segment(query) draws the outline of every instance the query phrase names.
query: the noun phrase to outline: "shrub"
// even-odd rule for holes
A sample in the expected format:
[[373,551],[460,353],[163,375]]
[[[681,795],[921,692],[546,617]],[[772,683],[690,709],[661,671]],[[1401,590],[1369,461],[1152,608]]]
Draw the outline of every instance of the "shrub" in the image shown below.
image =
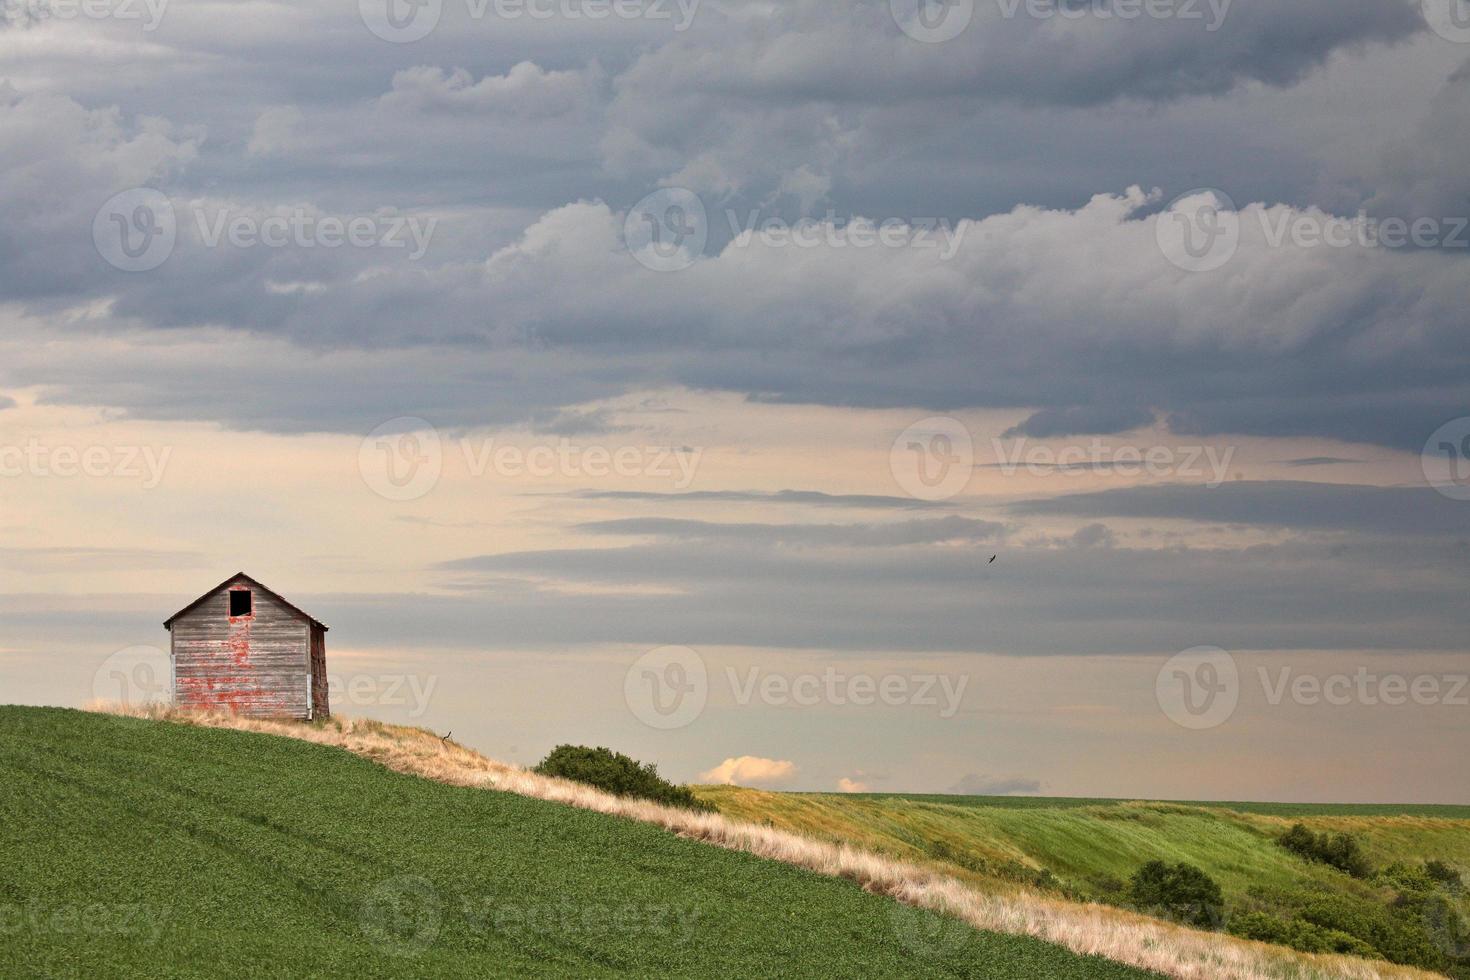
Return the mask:
[[1339,953],[1381,959],[1381,954],[1368,943],[1338,930],[1328,929],[1300,919],[1287,920],[1259,911],[1249,911],[1231,916],[1228,926],[1229,933],[1245,938],[1287,946],[1307,953]]
[[1441,860],[1431,860],[1424,863],[1424,871],[1427,876],[1436,882],[1447,887],[1451,892],[1458,892],[1463,886],[1462,875],[1454,868]]
[[1363,878],[1372,874],[1371,867],[1356,838],[1346,833],[1330,834],[1326,832],[1315,833],[1299,822],[1277,840],[1280,845],[1306,859],[1329,865],[1354,877]]
[[1385,958],[1392,962],[1435,970],[1442,969],[1447,960],[1445,952],[1429,932],[1418,905],[1406,905],[1390,908],[1345,895],[1322,895],[1314,898],[1298,913],[1302,919],[1320,927],[1344,932],[1371,944]]
[[640,798],[688,809],[711,811],[713,807],[697,799],[687,787],[672,784],[658,775],[655,764],[641,764],[628,756],[603,747],[593,748],[585,746],[559,745],[534,768],[539,774],[564,778],[591,785],[619,796]]
[[1424,868],[1412,866],[1399,862],[1395,862],[1377,872],[1372,879],[1377,883],[1391,887],[1401,893],[1401,900],[1405,895],[1418,896],[1426,895],[1437,890],[1438,884]]
[[1185,862],[1170,866],[1161,861],[1150,861],[1134,874],[1129,885],[1129,901],[1139,909],[1191,925],[1214,928],[1223,920],[1223,897],[1220,887],[1202,870]]

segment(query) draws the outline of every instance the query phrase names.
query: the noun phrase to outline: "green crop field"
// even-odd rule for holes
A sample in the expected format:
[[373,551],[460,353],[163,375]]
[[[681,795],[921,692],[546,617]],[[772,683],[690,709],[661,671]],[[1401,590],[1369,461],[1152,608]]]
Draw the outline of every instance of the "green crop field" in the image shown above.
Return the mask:
[[[1285,817],[1330,816],[1418,816],[1470,821],[1470,806],[1426,804],[1376,804],[1274,803],[1216,801],[1145,801]],[[856,793],[841,796],[848,799],[899,800],[969,807],[1027,809],[1066,809],[1135,803],[1140,801],[1122,799],[1015,796],[968,796],[937,794]],[[791,794],[795,795],[832,796],[837,794]]]
[[[1127,881],[1145,862],[1188,863],[1201,869],[1220,885],[1224,900],[1220,925],[1248,913],[1291,925],[1299,920],[1358,937],[1388,957],[1470,976],[1470,950],[1462,927],[1445,927],[1441,911],[1447,904],[1463,921],[1470,920],[1470,897],[1460,885],[1433,890],[1432,916],[1415,911],[1393,866],[1419,871],[1427,861],[1442,861],[1470,878],[1470,807],[1200,803],[884,794],[776,793],[710,785],[697,788],[697,795],[731,816],[836,840],[941,867],[957,876],[993,889],[1029,885],[1073,899],[1128,905]],[[1351,834],[1376,873],[1355,877],[1324,864],[1309,861],[1279,845],[1276,839],[1297,822],[1319,832]]]
[[342,751],[285,738],[52,709],[2,707],[0,725],[0,976],[263,976],[483,977],[497,975],[943,976],[1001,978],[1136,978],[1149,974],[1024,938],[986,934],[865,892],[850,883],[673,836],[652,826],[495,791],[459,788],[399,774]]

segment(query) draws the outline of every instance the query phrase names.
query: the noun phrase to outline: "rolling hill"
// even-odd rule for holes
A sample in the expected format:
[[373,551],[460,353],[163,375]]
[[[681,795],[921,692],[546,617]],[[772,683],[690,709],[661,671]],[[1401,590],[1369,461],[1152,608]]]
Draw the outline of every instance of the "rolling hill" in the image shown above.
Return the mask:
[[673,835],[658,827],[516,794],[450,785],[403,774],[338,749],[267,735],[56,709],[0,707],[0,976],[327,976],[657,975],[946,976],[986,978],[1141,978],[1151,974],[1022,936],[989,934],[865,891],[852,883]]
[[[1225,900],[1222,925],[1304,921],[1354,935],[1393,960],[1418,962],[1470,977],[1470,951],[1461,935],[1447,937],[1426,915],[1402,915],[1403,883],[1390,873],[1357,878],[1327,865],[1308,861],[1275,843],[1286,830],[1299,823],[1318,833],[1351,834],[1374,869],[1419,868],[1430,859],[1470,871],[1470,807],[1430,806],[1212,803],[877,794],[778,793],[713,786],[696,788],[697,795],[731,816],[807,835],[848,842],[902,859],[929,864],[988,890],[1025,885],[1077,900],[1126,904],[1125,883],[1146,861],[1186,862],[1200,868],[1221,885]],[[1470,895],[1459,888],[1434,892],[1457,910],[1462,922],[1470,918]]]

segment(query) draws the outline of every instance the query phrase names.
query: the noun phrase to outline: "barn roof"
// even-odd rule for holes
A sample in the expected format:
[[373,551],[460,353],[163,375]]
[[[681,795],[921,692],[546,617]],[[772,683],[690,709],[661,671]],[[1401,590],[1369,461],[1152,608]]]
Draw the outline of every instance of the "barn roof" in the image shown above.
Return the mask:
[[173,622],[227,586],[239,580],[247,581],[253,587],[268,594],[290,609],[306,618],[315,626],[326,632],[329,628],[275,591],[244,572],[241,572],[231,576],[190,603],[168,618],[164,623],[165,628],[170,629]]

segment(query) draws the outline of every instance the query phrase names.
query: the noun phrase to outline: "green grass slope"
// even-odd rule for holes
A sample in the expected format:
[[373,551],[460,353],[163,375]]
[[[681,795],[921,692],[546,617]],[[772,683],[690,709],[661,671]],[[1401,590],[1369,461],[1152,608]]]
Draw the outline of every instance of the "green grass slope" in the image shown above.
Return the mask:
[[51,709],[0,708],[0,976],[292,976],[746,976],[750,975],[1136,978],[1145,973],[1024,938],[986,934],[799,869],[681,839],[648,825],[503,793],[454,787],[399,774],[341,751],[284,738]]
[[[1304,916],[1344,929],[1343,920],[1357,930],[1364,917],[1378,918],[1404,903],[1400,888],[1388,877],[1355,878],[1327,866],[1308,861],[1276,844],[1276,838],[1298,821],[1317,831],[1353,834],[1376,870],[1398,863],[1420,868],[1426,860],[1444,861],[1470,878],[1470,807],[1384,807],[1158,803],[1095,800],[791,793],[772,793],[729,787],[697,787],[696,794],[731,816],[855,844],[904,858],[931,862],[975,883],[1003,888],[1022,882],[1078,899],[1127,904],[1125,883],[1146,861],[1187,862],[1204,870],[1222,886],[1226,917],[1255,911],[1288,922]],[[1470,956],[1461,936],[1430,936],[1451,958]],[[1470,922],[1470,895],[1458,890],[1445,896]]]

